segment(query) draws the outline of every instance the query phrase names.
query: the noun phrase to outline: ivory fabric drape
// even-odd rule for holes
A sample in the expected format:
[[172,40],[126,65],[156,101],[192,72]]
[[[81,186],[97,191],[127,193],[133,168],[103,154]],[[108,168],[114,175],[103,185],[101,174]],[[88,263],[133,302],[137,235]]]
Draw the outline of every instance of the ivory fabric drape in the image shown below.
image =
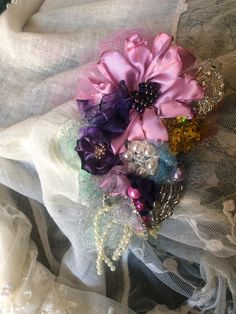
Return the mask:
[[[235,211],[236,193],[236,113],[235,109],[236,91],[236,32],[236,1],[169,0],[165,1],[153,0],[18,0],[8,6],[7,10],[0,15],[0,228],[0,313],[169,313],[234,313],[236,309],[236,215]],[[99,205],[95,197],[87,199],[83,191],[89,187],[80,172],[80,162],[74,150],[80,119],[74,99],[76,95],[78,83],[88,62],[98,60],[99,44],[112,33],[123,28],[142,28],[153,34],[163,31],[174,35],[177,41],[192,51],[202,60],[216,59],[225,81],[225,99],[216,116],[213,136],[201,144],[188,158],[187,180],[185,194],[174,215],[162,224],[158,238],[148,242],[135,236],[128,250],[119,263],[115,273],[106,272],[102,277],[96,275],[96,249],[92,234],[92,221]]]

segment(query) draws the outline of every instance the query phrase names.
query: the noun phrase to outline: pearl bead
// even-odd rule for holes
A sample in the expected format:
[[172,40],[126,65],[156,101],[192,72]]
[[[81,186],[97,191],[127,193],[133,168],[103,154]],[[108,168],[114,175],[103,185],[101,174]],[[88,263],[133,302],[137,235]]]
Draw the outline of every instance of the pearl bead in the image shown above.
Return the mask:
[[142,147],[142,145],[139,141],[135,141],[131,143],[130,146],[132,151],[135,152],[141,151],[140,150]]
[[[100,221],[102,217],[105,213],[110,211],[110,208],[108,206],[106,207],[103,206],[96,214],[94,220],[94,229],[95,237],[97,248],[97,252],[96,267],[98,275],[102,275],[103,271],[102,266],[103,266],[103,262],[107,264],[111,271],[117,270],[112,261],[117,261],[123,253],[129,244],[132,231],[129,226],[124,227],[122,236],[119,243],[116,248],[115,251],[111,257],[107,257],[105,249],[105,244],[110,233],[110,230],[116,222],[115,220],[109,221],[104,231],[100,230]],[[139,198],[141,195],[140,191],[130,186],[127,190],[127,195],[134,199]]]
[[128,164],[128,172],[130,173],[134,173],[136,171],[137,167],[137,165],[133,163],[129,163],[131,164]]
[[137,174],[141,176],[146,176],[147,174],[146,169],[142,168],[144,167],[139,167],[137,171]]
[[142,218],[145,224],[146,224],[150,221],[150,217],[148,216],[142,216]]
[[132,154],[131,153],[127,151],[128,152],[123,153],[123,155],[122,155],[125,160],[133,159],[132,158]]
[[130,198],[135,200],[140,198],[141,196],[141,192],[137,189],[136,189],[131,186],[130,185],[127,189],[127,194],[129,198],[130,196]]
[[185,168],[181,165],[178,165],[174,175],[174,180],[175,182],[179,182],[183,181],[185,172],[184,169]]
[[150,146],[146,147],[144,154],[147,158],[148,157],[155,155],[156,151],[155,153],[155,149],[152,145],[148,145]]
[[146,206],[145,207],[145,203],[141,202],[143,201],[136,200],[134,204],[138,212],[140,212],[144,211]]
[[153,171],[155,171],[157,167],[157,160],[153,159],[150,159],[146,164],[147,169]]

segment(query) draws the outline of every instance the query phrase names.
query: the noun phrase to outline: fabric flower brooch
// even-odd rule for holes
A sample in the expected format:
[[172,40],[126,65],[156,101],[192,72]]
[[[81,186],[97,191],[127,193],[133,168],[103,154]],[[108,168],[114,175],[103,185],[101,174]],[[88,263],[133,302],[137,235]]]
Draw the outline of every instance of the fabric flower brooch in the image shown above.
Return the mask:
[[[94,72],[83,79],[78,86],[78,94],[77,99],[78,109],[84,120],[84,124],[79,131],[79,137],[75,148],[81,160],[82,169],[90,173],[96,178],[95,182],[104,194],[105,200],[103,208],[107,212],[109,207],[107,200],[118,196],[129,200],[131,209],[139,218],[143,235],[147,238],[149,234],[156,230],[160,223],[172,214],[174,206],[179,202],[183,188],[184,172],[184,160],[183,156],[195,147],[203,137],[204,117],[222,99],[224,86],[221,77],[211,65],[206,69],[195,65],[196,58],[192,54],[182,47],[173,43],[173,38],[165,33],[160,33],[152,40],[143,38],[140,34],[135,33],[124,40],[122,49],[104,51],[101,55]],[[102,272],[101,264],[103,260],[113,271],[115,268],[113,262],[121,255],[124,245],[113,258],[108,258],[104,252],[104,246],[99,248],[101,242],[98,238],[99,217],[95,216],[95,235],[98,247],[98,258],[97,265],[98,273]],[[138,229],[132,230],[128,227],[126,234],[130,237],[132,232],[139,234]],[[123,242],[128,244],[128,240]]]

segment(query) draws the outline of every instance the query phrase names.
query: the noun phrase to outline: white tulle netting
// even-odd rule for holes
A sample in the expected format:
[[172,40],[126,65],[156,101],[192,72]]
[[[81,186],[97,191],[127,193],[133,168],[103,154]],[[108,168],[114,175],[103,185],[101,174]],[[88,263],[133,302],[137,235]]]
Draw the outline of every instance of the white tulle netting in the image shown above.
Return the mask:
[[[0,279],[0,313],[94,313],[98,314],[129,313],[236,313],[236,144],[235,38],[232,25],[235,21],[235,1],[190,1],[187,7],[184,1],[98,1],[25,1],[21,0],[11,5],[0,18],[0,103],[1,107],[0,152]],[[113,274],[107,268],[102,276],[98,276],[96,270],[96,249],[93,226],[94,217],[101,206],[101,194],[91,183],[91,178],[80,171],[80,161],[74,149],[78,130],[81,123],[74,100],[77,85],[82,74],[81,65],[93,57],[99,41],[111,31],[125,26],[136,27],[141,25],[155,33],[160,30],[177,34],[180,41],[193,49],[203,58],[216,58],[225,81],[226,93],[223,103],[212,119],[211,135],[185,158],[186,176],[183,198],[174,211],[174,215],[162,223],[158,236],[147,241],[138,236],[133,236],[129,248],[116,265],[117,269]],[[137,224],[125,201],[115,206],[110,214],[117,224],[107,244],[108,250],[113,251],[124,223]],[[198,40],[204,37],[205,41],[198,47]],[[131,23],[126,23],[128,17]]]

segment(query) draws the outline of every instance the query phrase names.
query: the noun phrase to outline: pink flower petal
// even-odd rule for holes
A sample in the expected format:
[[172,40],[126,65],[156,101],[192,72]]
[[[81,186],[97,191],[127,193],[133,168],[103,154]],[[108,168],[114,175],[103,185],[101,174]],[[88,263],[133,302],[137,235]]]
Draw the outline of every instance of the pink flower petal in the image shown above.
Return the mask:
[[[78,90],[76,95],[76,99],[82,100],[86,100],[88,99],[93,100],[95,104],[99,102],[100,102],[101,98],[102,98],[103,94],[97,90],[88,78],[86,78],[78,81]],[[83,88],[80,87],[83,86]]]
[[123,54],[117,51],[108,51],[103,53],[98,64],[98,68],[99,70],[104,76],[109,77],[109,78],[117,87],[118,83],[122,80],[125,80],[125,82],[129,90],[131,90],[131,91],[135,89],[139,80],[139,74],[137,70],[132,66],[124,56]]
[[145,71],[149,65],[152,60],[152,54],[150,50],[147,45],[147,41],[141,39],[139,35],[135,34],[126,39],[125,44],[125,50],[129,59],[130,63],[139,71],[140,77],[140,82],[143,81],[143,78]]
[[162,57],[167,51],[170,47],[173,39],[173,37],[168,35],[169,34],[163,33],[159,33],[155,38],[153,42],[153,56],[155,57],[162,58]]
[[102,81],[98,79],[94,78],[89,78],[90,81],[93,85],[95,89],[96,89],[103,94],[109,94],[115,91],[115,87],[114,84],[110,83],[111,82]]
[[131,113],[131,120],[130,124],[131,126],[129,130],[128,136],[128,140],[130,141],[139,140],[143,140],[146,138],[143,129],[143,122],[142,117],[139,113],[134,110]]
[[96,65],[94,64],[87,64],[80,69],[78,73],[78,78],[77,83],[78,89],[76,97],[76,99],[84,100],[88,99],[92,100],[96,103],[100,101],[100,100],[104,94],[102,91],[97,88],[96,87],[92,82],[101,82],[106,81],[105,77],[99,72]]
[[183,67],[182,66],[182,71],[186,71],[187,70],[194,65],[195,61],[196,61],[196,57],[189,52],[189,51],[184,48],[180,46],[177,46],[180,57],[182,61]]
[[176,79],[181,74],[182,68],[182,62],[178,52],[178,49],[175,47],[170,47],[161,60],[154,59],[151,63],[147,70],[145,74],[145,80],[147,81],[151,81],[156,82],[166,87],[165,88],[165,89],[171,86],[173,79]]
[[125,147],[124,145],[127,139],[130,141],[135,140],[143,140],[145,139],[145,135],[143,131],[142,125],[142,121],[140,118],[140,114],[134,110],[132,110],[130,116],[130,123],[124,133],[120,136],[112,140],[111,147],[112,145],[113,153],[116,154],[126,151]]
[[126,151],[125,143],[127,139],[128,135],[128,132],[125,131],[122,135],[113,139],[111,143],[111,146],[114,154],[116,155],[118,154]]
[[167,101],[160,104],[158,108],[159,112],[159,115],[163,117],[164,118],[172,118],[180,116],[185,116],[188,118],[192,118],[193,116],[192,106],[187,104],[185,105],[173,100],[169,100],[171,101]]
[[161,90],[160,88],[161,93],[160,97],[157,99],[157,103],[156,107],[158,107],[158,104],[171,100],[176,100],[182,102],[187,102],[189,103],[193,101],[193,100],[197,100],[202,99],[204,95],[204,91],[200,86],[197,81],[192,79],[193,78],[189,75],[185,74],[184,76],[180,77],[175,80],[172,80],[172,84],[169,85],[171,85],[167,90],[163,90],[165,86],[161,86]]
[[101,62],[100,62],[97,64],[97,68],[99,72],[103,75],[103,78],[104,76],[106,80],[112,83],[116,86],[118,86],[118,85],[115,80],[113,76],[112,78],[112,75],[109,70],[106,64]]
[[168,141],[168,133],[164,125],[161,120],[156,114],[154,110],[155,109],[146,109],[143,115],[143,128],[145,135],[146,138],[151,141]]

